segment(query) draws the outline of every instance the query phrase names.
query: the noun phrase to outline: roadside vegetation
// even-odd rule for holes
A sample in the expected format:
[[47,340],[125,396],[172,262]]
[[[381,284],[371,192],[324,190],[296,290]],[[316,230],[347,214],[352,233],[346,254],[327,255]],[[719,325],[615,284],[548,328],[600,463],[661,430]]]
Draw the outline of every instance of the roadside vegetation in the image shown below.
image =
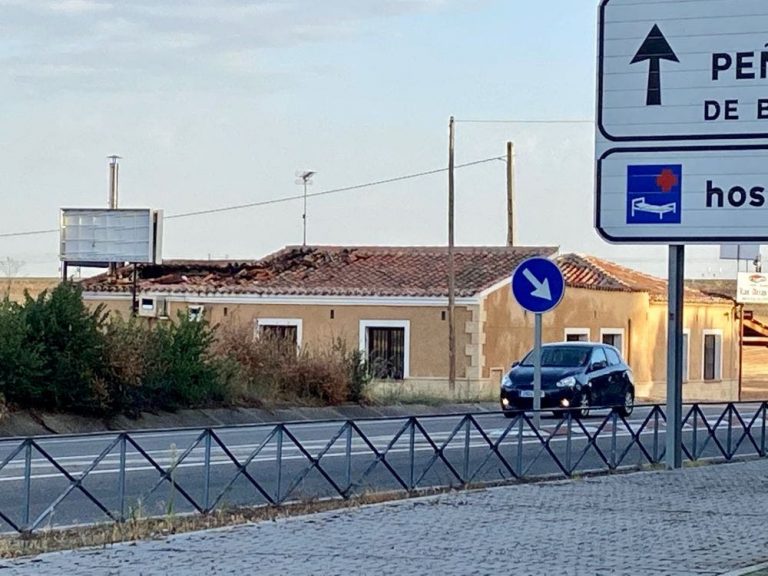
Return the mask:
[[52,290],[18,304],[6,299],[0,302],[0,408],[39,409],[102,416],[121,414],[132,416],[148,411],[229,405],[259,406],[271,402],[292,402],[313,405],[333,405],[348,401],[364,402],[369,372],[361,352],[339,340],[326,349],[297,348],[286,341],[270,337],[255,338],[247,327],[230,326],[221,328],[180,315],[175,320],[150,324],[139,318],[108,318],[102,306],[92,311],[83,303],[79,286],[64,282]]

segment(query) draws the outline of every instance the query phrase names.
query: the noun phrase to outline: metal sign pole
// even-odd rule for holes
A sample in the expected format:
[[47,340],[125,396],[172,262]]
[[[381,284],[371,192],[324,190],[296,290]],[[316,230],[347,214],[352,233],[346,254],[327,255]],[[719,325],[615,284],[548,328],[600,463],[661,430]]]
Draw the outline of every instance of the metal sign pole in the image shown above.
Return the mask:
[[539,430],[541,422],[541,388],[542,378],[541,361],[542,339],[542,313],[535,313],[534,341],[534,399],[533,403],[534,413],[534,425]]
[[684,291],[684,245],[670,245],[669,251],[668,316],[667,384],[666,443],[666,465],[668,469],[676,469],[682,467],[682,362]]

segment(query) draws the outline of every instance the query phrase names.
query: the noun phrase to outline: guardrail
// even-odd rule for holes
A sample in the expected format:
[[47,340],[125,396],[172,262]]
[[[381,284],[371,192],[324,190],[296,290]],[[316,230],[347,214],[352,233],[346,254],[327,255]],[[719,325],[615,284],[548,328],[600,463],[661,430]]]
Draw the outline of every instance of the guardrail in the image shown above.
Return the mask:
[[[503,420],[498,413],[485,413],[231,427],[53,437],[23,438],[0,440],[0,531],[27,534],[43,529],[105,521],[122,522],[137,515],[158,516],[175,512],[207,514],[220,508],[242,505],[280,505],[301,500],[327,498],[349,498],[374,490],[394,490],[412,494],[427,488],[462,487],[543,477],[570,478],[577,474],[638,469],[663,463],[666,417],[661,405],[638,406],[632,419],[611,410],[603,415],[582,420],[565,411],[536,428],[530,413]],[[687,406],[683,420],[683,454],[689,460],[731,460],[748,457],[766,457],[766,426],[768,402],[719,405],[697,404]]]

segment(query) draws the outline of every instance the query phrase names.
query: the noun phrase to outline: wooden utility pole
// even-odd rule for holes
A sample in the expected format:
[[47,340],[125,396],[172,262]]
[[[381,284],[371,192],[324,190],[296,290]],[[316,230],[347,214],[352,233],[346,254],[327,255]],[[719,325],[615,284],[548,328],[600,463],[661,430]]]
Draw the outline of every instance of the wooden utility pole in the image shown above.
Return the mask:
[[517,231],[515,223],[515,199],[514,180],[515,176],[514,155],[514,146],[512,142],[507,142],[507,178],[506,176],[507,185],[507,246],[517,246]]
[[449,346],[449,389],[451,393],[455,392],[456,380],[456,344],[455,321],[455,274],[454,251],[454,164],[455,130],[454,116],[450,116],[449,125],[449,137],[448,198],[448,292],[449,308],[448,312]]

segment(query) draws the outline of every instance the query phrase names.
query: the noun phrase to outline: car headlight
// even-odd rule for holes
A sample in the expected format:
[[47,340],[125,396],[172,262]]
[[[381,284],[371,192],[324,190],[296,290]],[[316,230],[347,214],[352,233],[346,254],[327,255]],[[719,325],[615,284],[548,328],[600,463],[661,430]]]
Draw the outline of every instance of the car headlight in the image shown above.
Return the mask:
[[557,382],[556,386],[559,388],[570,388],[574,387],[577,383],[575,377],[571,376],[567,376],[569,377],[564,378]]
[[508,389],[512,389],[513,385],[507,373],[503,378],[501,384],[502,388]]

